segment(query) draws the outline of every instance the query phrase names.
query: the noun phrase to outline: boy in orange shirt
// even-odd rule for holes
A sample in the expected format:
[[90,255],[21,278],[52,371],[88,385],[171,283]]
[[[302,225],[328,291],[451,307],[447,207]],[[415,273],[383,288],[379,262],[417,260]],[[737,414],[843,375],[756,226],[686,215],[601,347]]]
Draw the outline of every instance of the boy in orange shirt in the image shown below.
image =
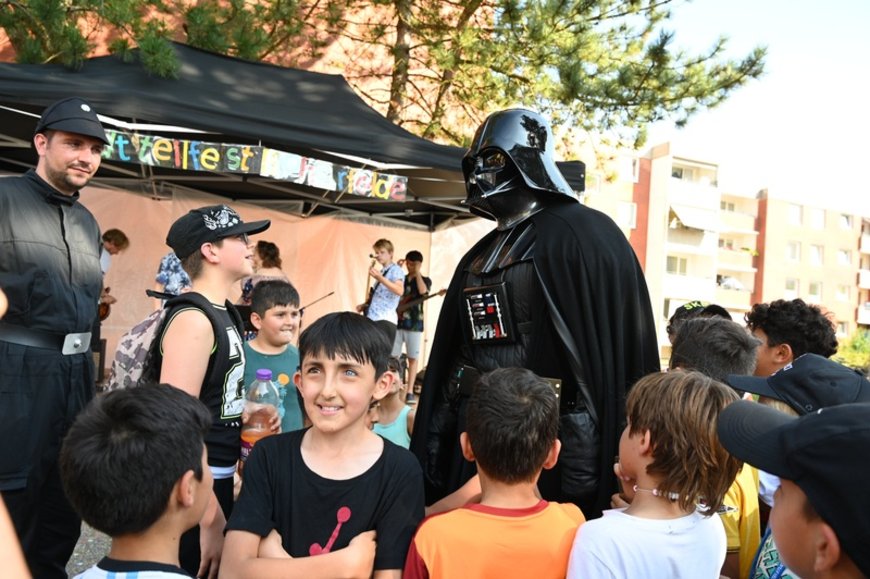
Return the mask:
[[486,373],[475,387],[468,403],[466,431],[461,434],[460,441],[465,458],[476,462],[482,491],[480,502],[427,518],[420,526],[410,547],[403,575],[403,579],[467,577],[512,577],[565,578],[568,558],[577,528],[586,520],[577,505],[552,503],[541,499],[537,489],[537,482],[542,470],[555,466],[560,450],[558,434],[559,401],[551,386],[529,370],[518,368],[505,368]]

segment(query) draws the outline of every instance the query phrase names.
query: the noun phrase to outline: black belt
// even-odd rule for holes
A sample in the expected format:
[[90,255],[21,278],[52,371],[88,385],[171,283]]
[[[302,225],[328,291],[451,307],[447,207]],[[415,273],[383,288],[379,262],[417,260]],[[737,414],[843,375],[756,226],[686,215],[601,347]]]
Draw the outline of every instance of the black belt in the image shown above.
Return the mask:
[[[456,373],[453,379],[454,387],[454,395],[470,397],[481,375],[480,371],[476,368],[468,365],[463,365]],[[561,402],[561,395],[562,381],[556,378],[540,377],[543,380],[550,384],[553,389],[556,396]]]
[[64,334],[57,334],[45,331],[28,328],[8,323],[0,322],[0,341],[31,347],[56,350],[65,355],[77,354],[86,352],[90,348],[91,333],[87,332]]

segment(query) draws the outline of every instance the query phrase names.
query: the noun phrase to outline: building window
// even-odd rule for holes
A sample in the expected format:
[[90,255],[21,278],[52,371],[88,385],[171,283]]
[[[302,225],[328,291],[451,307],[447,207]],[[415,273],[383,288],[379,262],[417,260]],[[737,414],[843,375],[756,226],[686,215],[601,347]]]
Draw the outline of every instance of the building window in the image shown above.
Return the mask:
[[687,258],[672,256],[667,256],[666,272],[670,274],[681,275],[687,275]]
[[814,303],[820,303],[822,300],[822,282],[810,282],[808,291],[807,300]]
[[785,286],[784,299],[789,300],[793,300],[799,298],[799,290],[800,284],[798,279],[792,278],[787,278],[785,282]]
[[636,229],[637,213],[637,207],[635,203],[631,202],[620,202],[617,208],[617,222],[620,226],[632,229]]
[[844,229],[852,229],[852,216],[845,214],[841,214],[839,219],[840,227]]
[[789,204],[788,209],[788,222],[793,225],[802,225],[802,206],[797,204]]
[[723,211],[734,212],[735,210],[735,206],[734,202],[720,201],[720,209]]
[[850,286],[845,284],[838,284],[836,294],[836,299],[840,301],[849,301],[850,297]]
[[679,167],[672,167],[672,176],[673,178],[682,179],[683,177],[683,168]]
[[800,242],[792,241],[788,241],[786,247],[786,260],[794,262],[800,261],[801,255],[801,246]]
[[719,249],[734,250],[735,246],[735,242],[734,239],[726,238],[719,238]]
[[838,337],[843,337],[848,336],[848,332],[849,328],[848,322],[837,322],[837,333],[836,331]]
[[837,261],[839,265],[847,266],[851,265],[851,250],[837,250]]
[[810,244],[810,263],[813,265],[819,266],[823,264],[824,258],[824,248],[822,245]]
[[810,221],[810,226],[816,229],[825,229],[825,210],[817,208],[812,208],[809,215]]

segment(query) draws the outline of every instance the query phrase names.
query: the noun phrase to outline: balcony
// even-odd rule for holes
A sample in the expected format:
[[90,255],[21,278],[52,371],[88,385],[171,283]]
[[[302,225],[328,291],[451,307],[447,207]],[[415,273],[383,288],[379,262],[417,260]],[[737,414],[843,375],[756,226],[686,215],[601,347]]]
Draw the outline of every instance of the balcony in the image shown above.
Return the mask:
[[715,295],[715,303],[730,311],[744,312],[751,310],[751,300],[752,292],[745,290],[729,289],[720,286],[716,288]]
[[859,306],[857,312],[857,323],[861,325],[870,325],[870,302],[866,302]]
[[695,229],[679,228],[668,228],[666,236],[666,250],[670,253],[677,253],[693,255],[700,255],[711,257],[717,255],[718,249],[718,235],[713,232],[703,231]]
[[860,239],[860,243],[859,248],[860,253],[870,254],[870,234],[862,234]]
[[668,186],[668,200],[670,203],[697,207],[714,211],[718,211],[719,207],[720,195],[717,187],[709,184],[689,181],[672,177],[669,181]]
[[720,249],[718,255],[718,261],[717,266],[718,270],[732,271],[754,273],[756,269],[753,262],[754,258],[752,254],[746,251],[724,249]]
[[740,233],[757,234],[755,227],[755,216],[743,213],[730,211],[720,211],[720,233]]
[[683,275],[665,274],[663,281],[663,297],[668,298],[675,298],[689,300],[713,301],[715,293],[716,285],[714,278],[704,277],[698,277]]
[[865,269],[861,269],[858,273],[858,285],[860,289],[870,289],[870,270]]

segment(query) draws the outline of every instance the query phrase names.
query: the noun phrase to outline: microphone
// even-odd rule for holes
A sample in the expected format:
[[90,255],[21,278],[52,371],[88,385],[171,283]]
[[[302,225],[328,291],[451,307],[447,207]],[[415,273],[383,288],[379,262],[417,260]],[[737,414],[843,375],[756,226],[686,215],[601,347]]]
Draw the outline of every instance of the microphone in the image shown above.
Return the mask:
[[367,257],[374,259],[377,257],[375,254],[369,254],[369,256]]

